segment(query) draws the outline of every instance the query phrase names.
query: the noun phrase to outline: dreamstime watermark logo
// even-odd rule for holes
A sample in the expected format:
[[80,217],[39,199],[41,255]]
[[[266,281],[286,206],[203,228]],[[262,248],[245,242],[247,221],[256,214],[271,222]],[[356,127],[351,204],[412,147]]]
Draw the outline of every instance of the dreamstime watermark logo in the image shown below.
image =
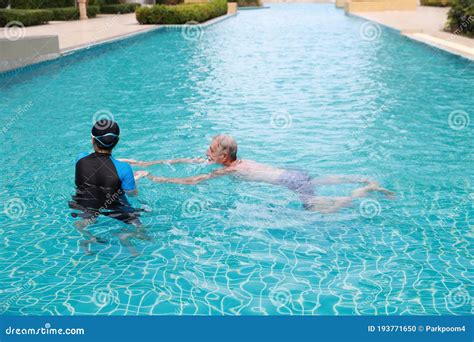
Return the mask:
[[17,219],[23,216],[26,210],[26,206],[24,202],[19,198],[13,198],[11,199],[10,199],[4,203],[4,211],[5,215],[9,217],[11,219]]
[[278,287],[274,287],[270,290],[270,294],[269,296],[270,300],[274,306],[279,307],[285,306],[289,304],[291,300],[291,293],[287,288],[283,287],[280,287],[276,286]]
[[450,128],[457,131],[462,130],[468,126],[470,122],[470,118],[468,113],[464,111],[460,110],[455,110],[450,113],[448,117],[448,123]]
[[459,34],[463,33],[463,31],[470,25],[468,24],[474,23],[474,16],[471,15],[466,18],[468,19],[465,19],[453,33],[454,34]]
[[201,216],[207,205],[206,201],[203,200],[198,198],[190,198],[183,202],[181,209],[182,212],[184,217],[191,218],[195,218]]
[[103,205],[97,210],[89,217],[83,220],[86,222],[89,224],[92,224],[97,220],[99,216],[115,203],[119,200],[120,197],[124,195],[124,193],[122,189],[118,189],[117,191],[112,194],[106,194],[106,199]]
[[373,294],[368,294],[367,296],[362,298],[362,299],[357,301],[357,305],[360,306],[364,306],[372,304],[376,299],[376,296]]
[[[114,17],[108,19],[107,22],[105,22],[104,26],[99,29],[100,30],[95,31],[96,36],[100,36],[103,33],[105,33],[109,31],[112,27],[120,18],[120,14],[117,14],[113,16]],[[86,47],[86,49],[88,49],[95,44],[93,43],[89,43]]]
[[453,308],[458,308],[466,305],[470,303],[471,302],[471,298],[468,292],[463,286],[459,286],[448,293],[447,298],[448,305]]
[[382,161],[387,159],[388,154],[389,156],[390,151],[386,148],[381,145],[376,146],[370,150],[370,155],[371,159],[376,160]]
[[365,119],[365,121],[362,126],[364,128],[368,128],[370,124],[372,124],[379,116],[383,114],[387,107],[385,104],[382,104],[382,105],[368,115]]
[[278,129],[286,129],[291,127],[292,125],[292,118],[290,114],[286,112],[277,112],[272,115],[270,121],[272,127]]
[[181,32],[183,38],[190,41],[198,41],[202,39],[204,31],[203,30],[203,26],[198,22],[194,21],[190,21],[183,25]]
[[110,111],[106,110],[98,110],[93,116],[92,122],[93,126],[97,121],[100,129],[104,130],[110,128],[111,123],[115,121],[113,114]]
[[386,104],[382,104],[377,110],[373,112],[373,116],[378,116],[386,110],[387,108]]
[[379,38],[381,34],[381,30],[380,25],[377,24],[372,22],[364,22],[359,28],[359,35],[362,39],[363,40],[368,42],[373,41]]
[[100,307],[103,307],[115,302],[118,302],[118,295],[117,291],[109,288],[100,288],[96,290],[95,289],[92,299],[93,303]]
[[22,22],[18,21],[11,21],[6,24],[4,28],[5,32],[5,36],[8,40],[12,41],[16,41],[23,38],[25,35],[25,28]]
[[19,120],[30,110],[33,105],[32,101],[30,101],[26,104],[21,106],[18,106],[14,112],[15,114],[10,119],[2,128],[1,132],[5,135],[12,126]]
[[5,330],[6,335],[85,335],[85,328],[55,328],[48,322],[44,324],[44,327],[35,328],[33,327],[23,328],[19,328],[8,326]]
[[[34,284],[32,280],[30,279],[19,289],[15,291],[13,295],[6,300],[5,302],[1,303],[0,308],[0,313],[3,313],[8,310],[9,307],[20,298],[21,294],[31,288]],[[4,293],[4,291],[0,289],[0,294]]]
[[381,212],[381,206],[379,202],[375,200],[371,199],[362,200],[359,206],[359,211],[361,215],[362,216],[366,218],[372,218],[379,215]]

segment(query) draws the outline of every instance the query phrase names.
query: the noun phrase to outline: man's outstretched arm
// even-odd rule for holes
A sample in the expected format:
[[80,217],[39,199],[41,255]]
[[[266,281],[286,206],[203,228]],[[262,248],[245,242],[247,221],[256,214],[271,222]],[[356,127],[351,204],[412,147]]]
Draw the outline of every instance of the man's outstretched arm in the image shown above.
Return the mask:
[[199,158],[182,158],[166,160],[158,160],[146,162],[142,161],[138,161],[133,159],[121,159],[123,158],[118,159],[118,160],[134,165],[146,167],[158,164],[167,164],[188,163],[206,163],[207,161],[206,159],[198,157]]
[[232,172],[224,168],[213,171],[212,173],[197,175],[197,176],[182,178],[174,178],[158,177],[148,174],[146,177],[154,182],[159,183],[170,183],[190,185],[194,185],[206,180],[217,177],[225,175]]

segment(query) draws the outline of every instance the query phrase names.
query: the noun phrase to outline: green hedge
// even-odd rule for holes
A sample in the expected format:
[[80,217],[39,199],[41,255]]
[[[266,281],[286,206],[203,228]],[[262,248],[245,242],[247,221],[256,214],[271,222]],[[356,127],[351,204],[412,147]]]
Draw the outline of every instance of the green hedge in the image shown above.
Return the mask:
[[184,0],[156,0],[156,4],[169,5],[176,5],[184,3]]
[[237,2],[238,7],[260,7],[263,5],[261,0],[231,0],[228,2]]
[[453,0],[452,6],[448,14],[448,18],[447,29],[455,34],[459,34],[474,37],[474,0]]
[[443,7],[451,6],[452,1],[450,0],[420,0],[420,4],[424,6],[428,6]]
[[110,14],[118,14],[131,13],[135,12],[138,7],[140,7],[140,4],[134,3],[128,3],[124,4],[118,4],[104,5],[100,6],[100,11],[101,13]]
[[[80,16],[79,9],[75,7],[68,7],[66,8],[54,8],[50,9],[53,13],[53,20],[57,21],[61,21],[78,20]],[[98,6],[87,6],[87,14],[89,18],[94,18],[98,14],[100,10]]]
[[52,19],[53,15],[52,11],[48,10],[25,10],[9,9],[11,10],[4,9],[0,9],[0,27],[4,26],[8,23],[12,21],[16,21],[20,22],[25,26],[29,26],[38,25],[46,23]]
[[53,19],[51,20],[60,21],[75,20],[79,18],[79,10],[74,7],[68,7],[66,8],[56,8],[50,9],[53,13]]
[[105,5],[105,1],[103,0],[89,0],[88,2],[88,6],[99,6],[99,7],[103,5]]
[[89,18],[95,18],[100,12],[100,8],[101,7],[97,6],[88,5],[87,8],[87,14]]
[[227,0],[212,0],[211,2],[199,4],[183,4],[174,6],[160,5],[155,5],[151,7],[142,7],[136,10],[137,21],[141,24],[185,24],[192,21],[201,23],[213,18],[227,14]]
[[101,6],[108,5],[112,5],[121,4],[123,3],[118,0],[89,0],[88,3],[88,5]]
[[75,7],[75,0],[11,0],[11,8],[20,9],[45,9],[54,8]]

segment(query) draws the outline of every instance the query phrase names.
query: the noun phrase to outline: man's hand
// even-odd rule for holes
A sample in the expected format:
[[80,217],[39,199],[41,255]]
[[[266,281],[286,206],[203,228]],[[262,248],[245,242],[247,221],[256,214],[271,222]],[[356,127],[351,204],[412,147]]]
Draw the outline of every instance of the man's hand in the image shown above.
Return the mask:
[[136,172],[135,172],[134,176],[135,180],[139,180],[139,179],[149,175],[149,172],[147,171],[138,171]]

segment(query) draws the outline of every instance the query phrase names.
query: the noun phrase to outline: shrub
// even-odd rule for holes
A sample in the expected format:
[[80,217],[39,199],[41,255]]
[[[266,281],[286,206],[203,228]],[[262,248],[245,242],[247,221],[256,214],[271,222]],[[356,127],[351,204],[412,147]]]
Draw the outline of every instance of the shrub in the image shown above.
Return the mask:
[[45,9],[54,8],[75,7],[75,0],[11,0],[11,8],[20,9]]
[[125,0],[89,0],[88,3],[90,5],[100,6],[107,5],[125,4]]
[[88,2],[88,6],[99,6],[99,7],[106,4],[105,1],[106,0],[89,0]]
[[450,6],[452,1],[450,0],[420,0],[420,4],[423,6],[430,6],[441,7],[445,7]]
[[[53,19],[51,20],[61,21],[78,20],[80,16],[79,9],[75,7],[68,7],[66,8],[54,8],[50,9],[53,13]],[[87,6],[87,14],[89,18],[94,18],[99,12],[99,7],[97,6]]]
[[75,20],[79,18],[79,10],[74,7],[68,7],[66,8],[54,8],[50,9],[53,13],[53,18],[52,20],[60,21]]
[[460,34],[470,36],[474,36],[474,0],[453,0],[452,6],[448,14],[448,18],[447,29],[452,32],[456,34]]
[[169,5],[175,5],[184,3],[184,0],[156,0],[156,4]]
[[213,0],[209,3],[191,4],[183,4],[174,6],[160,5],[155,5],[151,7],[142,7],[136,10],[137,21],[141,24],[185,24],[191,21],[199,22],[200,23],[227,13],[227,0]]
[[48,10],[25,10],[9,9],[11,10],[4,9],[0,9],[0,27],[4,26],[8,23],[12,21],[16,21],[20,22],[25,26],[29,26],[38,25],[46,23],[52,19],[53,15],[52,11]]
[[0,0],[0,9],[5,8],[8,6],[9,0]]
[[101,13],[112,14],[116,14],[133,13],[139,6],[140,8],[140,4],[134,3],[127,3],[123,4],[119,4],[103,5],[99,8]]
[[238,7],[261,7],[262,5],[262,1],[260,0],[232,0],[228,2],[237,2]]
[[95,18],[100,12],[100,8],[101,7],[97,6],[88,5],[87,8],[87,14],[89,18]]

